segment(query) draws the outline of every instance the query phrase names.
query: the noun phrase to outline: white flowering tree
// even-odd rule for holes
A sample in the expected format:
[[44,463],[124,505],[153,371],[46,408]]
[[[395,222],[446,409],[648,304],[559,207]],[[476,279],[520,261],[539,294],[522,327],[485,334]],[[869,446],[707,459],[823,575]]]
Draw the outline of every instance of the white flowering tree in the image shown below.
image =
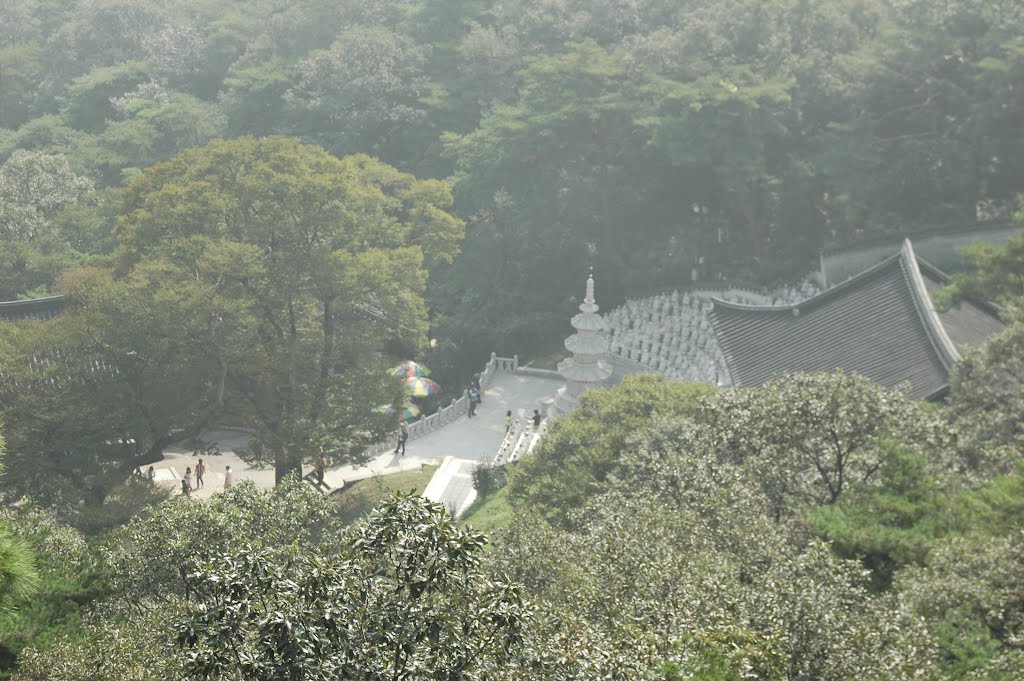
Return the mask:
[[0,240],[34,241],[52,233],[54,219],[61,210],[69,206],[89,201],[95,191],[92,181],[75,173],[71,168],[65,156],[58,154],[47,154],[17,149],[0,167]]

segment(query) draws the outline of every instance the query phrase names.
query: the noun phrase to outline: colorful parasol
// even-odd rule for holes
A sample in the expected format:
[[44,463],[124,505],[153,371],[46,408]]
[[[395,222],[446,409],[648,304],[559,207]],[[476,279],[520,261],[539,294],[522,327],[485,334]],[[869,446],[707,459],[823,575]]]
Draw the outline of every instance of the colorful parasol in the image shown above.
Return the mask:
[[390,375],[397,377],[425,377],[430,375],[430,370],[426,367],[414,361],[407,360],[389,370]]
[[390,414],[400,413],[401,417],[406,420],[411,420],[420,416],[422,412],[418,406],[410,403],[403,406],[400,412],[394,405],[378,405],[372,408],[372,411],[379,413]]
[[417,397],[423,397],[438,394],[442,392],[440,386],[428,378],[417,376],[413,376],[406,379],[404,383],[406,394]]

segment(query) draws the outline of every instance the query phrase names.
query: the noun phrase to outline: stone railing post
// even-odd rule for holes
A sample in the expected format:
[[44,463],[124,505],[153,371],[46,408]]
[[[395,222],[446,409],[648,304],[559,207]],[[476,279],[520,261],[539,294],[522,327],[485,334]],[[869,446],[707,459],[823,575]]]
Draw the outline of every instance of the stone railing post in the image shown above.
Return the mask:
[[513,356],[512,367],[512,371],[514,372],[518,369],[518,365],[519,361],[518,358],[518,354],[514,354]]

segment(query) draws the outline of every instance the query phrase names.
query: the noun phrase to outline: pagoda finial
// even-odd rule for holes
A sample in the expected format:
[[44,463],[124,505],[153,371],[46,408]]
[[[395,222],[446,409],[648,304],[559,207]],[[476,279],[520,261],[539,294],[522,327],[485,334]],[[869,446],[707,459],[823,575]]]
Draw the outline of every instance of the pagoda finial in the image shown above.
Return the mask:
[[594,282],[592,268],[591,268],[586,285],[586,293],[585,302],[592,305],[595,301],[594,294]]

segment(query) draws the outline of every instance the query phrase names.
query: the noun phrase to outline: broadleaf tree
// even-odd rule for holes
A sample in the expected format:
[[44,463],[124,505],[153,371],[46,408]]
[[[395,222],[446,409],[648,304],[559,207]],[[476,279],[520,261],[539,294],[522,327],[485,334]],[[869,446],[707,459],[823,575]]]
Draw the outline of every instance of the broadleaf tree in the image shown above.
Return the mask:
[[154,292],[173,285],[197,290],[186,312],[223,332],[209,339],[201,328],[191,340],[223,370],[229,394],[254,423],[280,477],[322,453],[335,460],[353,460],[366,445],[381,437],[392,424],[368,411],[374,404],[399,402],[402,387],[382,371],[388,361],[382,351],[390,340],[415,348],[425,341],[426,311],[423,298],[429,266],[450,261],[458,249],[463,224],[447,212],[453,199],[447,185],[435,180],[417,180],[367,156],[333,157],[322,149],[282,137],[211,142],[149,169],[127,186],[125,205],[117,226],[119,272],[149,282],[143,288]]

